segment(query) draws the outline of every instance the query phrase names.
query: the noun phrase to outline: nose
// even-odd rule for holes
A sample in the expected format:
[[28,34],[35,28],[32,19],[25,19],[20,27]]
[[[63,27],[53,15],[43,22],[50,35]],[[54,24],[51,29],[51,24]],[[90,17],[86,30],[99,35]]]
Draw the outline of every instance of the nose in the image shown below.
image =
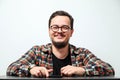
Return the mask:
[[62,32],[62,27],[59,27],[58,30],[58,32]]

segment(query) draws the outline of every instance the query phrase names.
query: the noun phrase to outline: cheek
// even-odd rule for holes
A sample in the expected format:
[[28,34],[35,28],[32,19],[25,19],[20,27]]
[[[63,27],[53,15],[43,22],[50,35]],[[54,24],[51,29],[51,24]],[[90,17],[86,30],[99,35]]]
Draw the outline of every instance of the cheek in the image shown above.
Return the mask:
[[66,37],[71,37],[72,35],[72,33],[70,32],[66,34],[68,36]]
[[74,31],[73,29],[70,33],[70,36],[71,38]]
[[55,34],[53,32],[49,30],[49,36],[51,37]]
[[49,31],[49,37],[51,37],[51,33],[52,34],[50,30]]

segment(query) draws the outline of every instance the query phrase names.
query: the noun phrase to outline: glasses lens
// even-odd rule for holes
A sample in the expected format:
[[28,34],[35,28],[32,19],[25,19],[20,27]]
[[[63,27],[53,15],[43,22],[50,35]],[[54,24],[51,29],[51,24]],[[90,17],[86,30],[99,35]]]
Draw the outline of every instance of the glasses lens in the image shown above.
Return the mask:
[[54,25],[52,26],[51,27],[52,31],[56,32],[60,29],[59,28],[64,32],[66,32],[70,29],[72,28],[68,27],[70,26],[64,25],[60,27],[58,25]]
[[70,27],[65,25],[66,26],[62,26],[62,31],[66,32],[67,31],[68,31]]
[[59,27],[57,25],[53,25],[52,27],[51,25],[51,29],[54,31],[58,31]]

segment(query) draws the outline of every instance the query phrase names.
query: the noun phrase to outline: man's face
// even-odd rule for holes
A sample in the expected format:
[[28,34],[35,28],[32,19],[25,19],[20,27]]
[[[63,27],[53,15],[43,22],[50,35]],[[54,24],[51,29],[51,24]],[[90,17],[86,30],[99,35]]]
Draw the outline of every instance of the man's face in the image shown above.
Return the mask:
[[[70,29],[71,28],[70,23],[70,21],[68,17],[66,16],[58,16],[54,17],[51,21],[50,27],[51,26],[55,25],[56,27],[56,25],[60,28],[56,31],[52,30],[52,28],[49,28],[49,35],[52,41],[52,42],[54,46],[54,42],[56,44],[65,45],[63,46],[64,48],[68,43],[71,36],[72,36],[73,30]],[[67,31],[64,31],[61,27],[63,26],[67,26],[69,29]],[[59,47],[59,46],[58,45],[58,47]],[[62,48],[62,47],[61,47],[61,48]]]

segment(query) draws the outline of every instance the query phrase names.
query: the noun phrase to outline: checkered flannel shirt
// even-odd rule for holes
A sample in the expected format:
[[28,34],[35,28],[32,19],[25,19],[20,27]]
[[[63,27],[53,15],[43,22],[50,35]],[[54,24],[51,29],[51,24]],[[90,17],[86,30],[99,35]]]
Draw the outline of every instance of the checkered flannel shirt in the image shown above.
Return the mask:
[[[34,66],[43,66],[47,68],[48,69],[49,69],[53,68],[52,53],[52,46],[50,42],[49,44],[45,45],[37,46],[39,45],[35,46],[34,46],[19,59],[16,61],[12,63],[8,66],[6,74],[9,76],[16,76],[27,77],[31,76],[30,71],[29,73],[29,69],[33,67]],[[105,62],[98,58],[87,49],[83,48],[78,48],[73,45],[69,44],[71,57],[72,66],[83,67],[85,69],[85,73],[84,76],[113,76],[115,74],[114,71],[114,70],[111,65]],[[52,75],[52,72],[49,74]]]

